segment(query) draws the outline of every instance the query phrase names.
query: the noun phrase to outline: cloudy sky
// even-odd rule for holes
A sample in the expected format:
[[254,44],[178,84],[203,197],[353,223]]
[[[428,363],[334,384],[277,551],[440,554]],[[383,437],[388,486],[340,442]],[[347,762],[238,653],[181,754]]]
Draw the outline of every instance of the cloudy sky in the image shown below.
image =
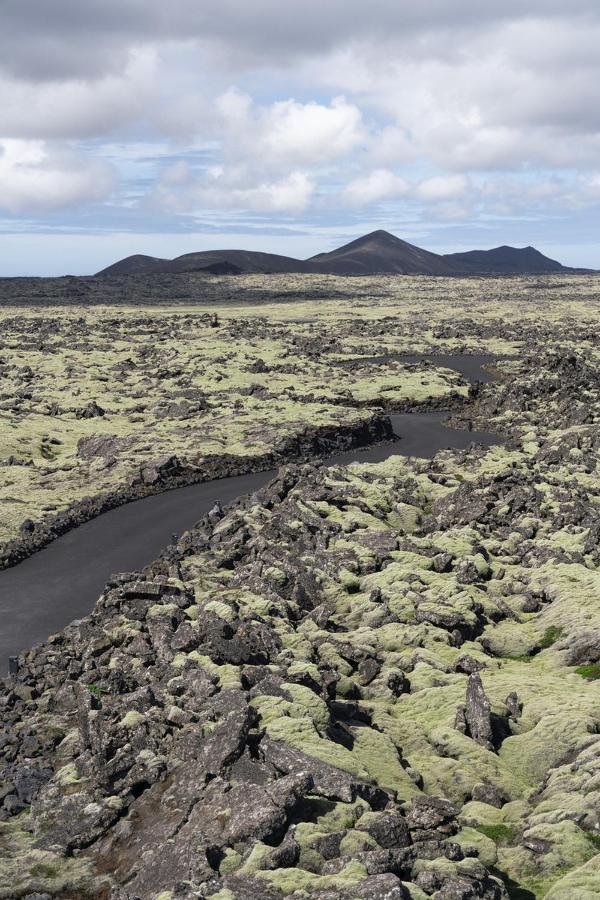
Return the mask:
[[88,273],[135,251],[170,257],[193,250],[241,246],[304,257],[331,248],[377,227],[439,252],[509,244],[533,245],[571,265],[600,266],[600,3],[589,0],[368,0],[0,0],[0,275]]

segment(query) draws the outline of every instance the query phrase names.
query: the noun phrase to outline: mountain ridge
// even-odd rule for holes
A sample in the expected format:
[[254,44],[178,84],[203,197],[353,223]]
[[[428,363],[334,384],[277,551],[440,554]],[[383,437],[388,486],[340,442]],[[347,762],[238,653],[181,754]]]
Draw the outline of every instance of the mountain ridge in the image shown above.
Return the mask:
[[514,273],[520,271],[525,274],[531,272],[536,274],[546,272],[559,272],[565,270],[570,270],[559,262],[546,256],[532,246],[517,248],[506,245],[502,245],[486,251],[476,250],[444,255],[451,264],[474,268],[481,272],[481,265],[491,266],[493,271],[499,274],[506,272]]
[[592,272],[596,270],[567,267],[531,246],[520,248],[504,245],[487,250],[475,250],[446,254],[438,254],[410,243],[381,228],[355,239],[331,251],[319,253],[305,260],[283,255],[251,250],[231,249],[201,251],[184,254],[171,260],[138,254],[124,258],[96,273],[97,276],[115,276],[164,273],[204,272],[208,274],[240,274],[303,273],[342,275],[367,275],[404,274],[450,276],[481,275],[506,275]]

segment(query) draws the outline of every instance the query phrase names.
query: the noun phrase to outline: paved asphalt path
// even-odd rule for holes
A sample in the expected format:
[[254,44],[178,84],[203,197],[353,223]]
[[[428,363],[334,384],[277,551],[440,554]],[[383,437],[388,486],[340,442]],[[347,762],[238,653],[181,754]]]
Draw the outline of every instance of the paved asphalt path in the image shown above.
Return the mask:
[[234,477],[183,487],[126,504],[109,511],[67,533],[16,566],[0,572],[0,671],[6,671],[9,657],[23,649],[41,642],[73,620],[89,614],[109,575],[117,572],[137,571],[153,560],[170,541],[174,532],[182,533],[209,511],[218,499],[223,504],[262,487],[273,476],[274,471]]

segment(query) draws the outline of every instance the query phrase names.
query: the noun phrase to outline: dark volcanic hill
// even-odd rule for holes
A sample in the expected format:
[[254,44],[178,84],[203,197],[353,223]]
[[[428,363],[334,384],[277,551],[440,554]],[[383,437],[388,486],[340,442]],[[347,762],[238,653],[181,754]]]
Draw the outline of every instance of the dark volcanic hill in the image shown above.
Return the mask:
[[111,265],[97,273],[97,275],[126,275],[145,274],[155,271],[162,271],[164,267],[169,265],[169,260],[141,254],[136,254],[125,258]]
[[377,230],[328,253],[319,254],[309,260],[314,271],[340,275],[401,274],[420,274],[441,275],[456,274],[456,269],[443,257],[406,242],[383,230]]
[[230,249],[217,251],[208,251],[186,254],[177,258],[170,263],[169,272],[181,272],[200,271],[211,265],[226,264],[237,267],[240,272],[249,273],[279,273],[308,271],[306,264],[299,260],[286,256],[256,251]]
[[163,274],[167,275],[194,272],[217,274],[315,273],[338,275],[406,274],[448,276],[501,274],[510,275],[592,271],[571,269],[545,256],[533,247],[519,248],[504,246],[489,250],[478,250],[442,255],[431,252],[409,243],[383,230],[377,230],[327,253],[321,253],[307,260],[301,260],[286,256],[249,250],[229,249],[188,253],[171,260],[142,255],[130,256],[98,272],[100,276]]
[[303,261],[280,255],[253,251],[231,249],[223,250],[194,252],[169,260],[140,255],[128,257],[101,271],[97,275],[125,275],[129,274],[168,273],[205,272],[209,274],[261,274],[311,271]]
[[451,266],[470,272],[481,274],[534,274],[573,271],[554,260],[549,258],[531,246],[519,248],[504,245],[490,250],[477,250],[459,253],[447,254],[443,257]]

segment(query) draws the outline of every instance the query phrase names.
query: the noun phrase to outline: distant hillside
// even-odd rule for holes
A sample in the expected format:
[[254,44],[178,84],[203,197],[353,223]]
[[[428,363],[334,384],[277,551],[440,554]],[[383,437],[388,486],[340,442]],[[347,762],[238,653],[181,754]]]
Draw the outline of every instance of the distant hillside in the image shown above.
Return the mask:
[[228,249],[216,251],[208,251],[186,254],[177,258],[172,262],[169,270],[176,272],[198,271],[205,269],[207,265],[213,265],[219,263],[225,263],[236,266],[243,273],[280,273],[306,271],[306,265],[301,261],[290,257],[257,251]]
[[377,230],[345,245],[329,253],[322,253],[308,260],[314,271],[340,275],[401,274],[419,274],[442,275],[455,274],[455,270],[442,256],[430,252],[404,241],[384,230]]
[[170,273],[203,272],[210,274],[230,274],[251,273],[261,274],[311,271],[303,261],[280,255],[261,252],[231,249],[233,250],[201,251],[182,255],[173,260],[169,260],[140,255],[128,257],[97,273],[102,276],[107,275],[145,274],[153,272]]
[[534,274],[572,271],[554,260],[547,257],[533,247],[517,248],[505,245],[489,250],[476,250],[459,253],[447,254],[443,257],[450,265],[468,272],[483,274]]
[[175,274],[190,272],[219,274],[313,273],[343,275],[407,274],[447,276],[500,274],[510,275],[592,271],[571,269],[545,256],[533,247],[518,248],[503,246],[488,250],[478,250],[442,255],[431,252],[409,243],[383,230],[377,230],[327,253],[321,253],[307,260],[257,251],[230,249],[188,253],[171,260],[142,255],[130,256],[98,272],[99,276],[141,275],[154,273]]
[[165,265],[169,264],[169,260],[163,259],[141,254],[137,254],[125,258],[111,265],[96,274],[100,276],[105,275],[126,275],[145,274],[154,271],[161,271]]

